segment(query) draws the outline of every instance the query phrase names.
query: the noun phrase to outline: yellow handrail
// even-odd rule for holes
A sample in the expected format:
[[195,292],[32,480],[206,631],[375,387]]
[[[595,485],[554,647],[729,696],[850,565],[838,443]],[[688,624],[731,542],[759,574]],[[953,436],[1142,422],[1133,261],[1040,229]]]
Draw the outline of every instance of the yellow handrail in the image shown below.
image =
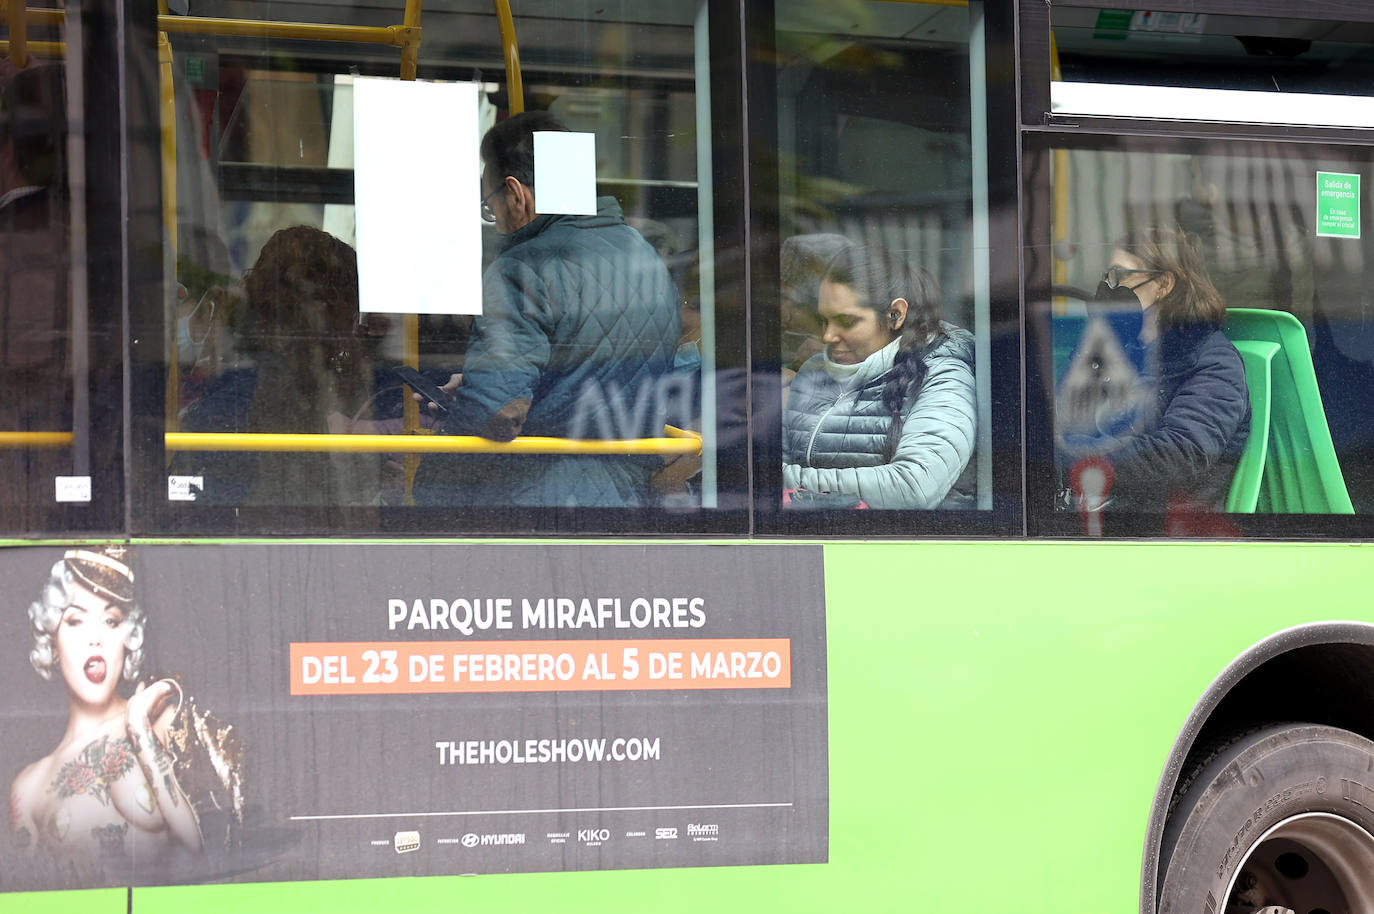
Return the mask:
[[401,47],[414,40],[414,27],[404,25],[382,26],[361,26],[288,22],[268,20],[243,20],[222,18],[167,15],[158,15],[157,26],[162,31],[191,34],[335,41],[380,44]]
[[[420,31],[418,27],[422,8],[422,0],[406,0],[404,22],[407,27],[414,27],[415,41],[402,47],[400,77],[404,81],[414,81],[417,77],[418,52]],[[402,314],[403,363],[412,368],[419,368],[419,316],[415,313]],[[407,453],[404,459],[404,497],[406,505],[413,504],[413,485],[419,464],[419,456],[415,453]],[[410,395],[403,399],[403,428],[408,435],[420,430],[419,404]]]
[[[419,47],[419,2],[408,3],[405,22],[401,25],[383,26],[361,26],[286,22],[269,20],[244,20],[210,17],[179,16],[163,13],[156,18],[159,31],[192,34],[336,41],[387,45],[402,48]],[[8,0],[8,13],[2,17],[5,21],[47,26],[60,26],[65,24],[64,10],[25,8],[20,0]]]
[[[65,57],[66,49],[65,42],[35,41],[26,41],[24,45],[28,56],[37,58],[54,59],[61,59]],[[11,41],[5,40],[0,40],[0,54],[9,55],[12,47]]]
[[421,36],[420,21],[423,0],[407,0],[404,13],[403,24],[399,32],[402,39],[401,50],[400,79],[410,81],[416,78],[420,40]]
[[[177,145],[176,112],[172,48],[167,32],[158,31],[158,41],[160,117],[162,216],[172,264],[176,264],[178,251],[177,186]],[[179,429],[179,409],[178,405],[180,385],[178,344],[176,335],[172,333],[164,405],[165,429],[175,431]]]
[[202,451],[399,453],[414,454],[434,453],[584,455],[700,455],[702,437],[692,432],[668,427],[663,438],[625,439],[571,439],[547,437],[520,437],[506,443],[475,436],[419,435],[375,435],[216,433],[165,433],[167,451]]
[[[1055,148],[1052,152],[1051,178],[1052,182],[1051,246],[1052,284],[1063,285],[1067,283],[1068,270],[1067,259],[1070,255],[1068,234],[1069,192],[1068,184],[1069,152],[1063,148]],[[1056,40],[1051,30],[1050,47],[1051,81],[1063,80]],[[1055,296],[1052,301],[1053,314],[1063,315],[1066,311],[1068,301],[1064,296]]]
[[27,448],[31,449],[46,448],[58,448],[70,446],[74,439],[73,433],[68,431],[37,432],[0,431],[0,449]]
[[513,20],[508,0],[493,0],[497,18],[506,70],[508,89],[508,106],[510,115],[521,114],[524,110],[523,84],[520,67],[518,46],[515,34]]
[[[65,11],[60,9],[38,8],[24,8],[20,18],[29,25],[38,26],[61,26],[65,24]],[[4,8],[0,6],[0,20],[9,23],[10,17]]]
[[11,26],[11,38],[8,49],[12,62],[16,67],[22,69],[27,65],[27,41],[26,10],[24,6],[24,0],[7,0],[7,21]]

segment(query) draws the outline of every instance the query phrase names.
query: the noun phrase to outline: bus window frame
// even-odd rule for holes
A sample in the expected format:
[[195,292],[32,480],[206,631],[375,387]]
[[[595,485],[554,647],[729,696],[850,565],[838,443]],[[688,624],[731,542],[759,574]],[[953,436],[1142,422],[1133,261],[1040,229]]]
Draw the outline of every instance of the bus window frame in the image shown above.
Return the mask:
[[[1052,68],[1051,21],[1053,7],[1092,9],[1112,8],[1108,0],[1017,0],[1019,31],[1021,125],[1027,128],[1062,126],[1090,131],[1123,129],[1150,132],[1173,132],[1179,122],[1128,118],[1058,115],[1051,112],[1050,85]],[[1348,21],[1374,23],[1374,7],[1357,0],[1306,0],[1300,5],[1284,0],[1151,0],[1150,9],[1156,11],[1315,21]],[[1246,136],[1251,129],[1265,130],[1269,125],[1243,125],[1225,122],[1199,122],[1200,128],[1228,135]],[[1357,136],[1340,128],[1291,127],[1294,136],[1334,139]],[[1286,125],[1272,125],[1282,131]]]
[[[782,350],[779,295],[780,265],[779,164],[775,56],[751,53],[748,86],[751,129],[749,171],[753,200],[750,211],[751,343],[753,370],[753,505],[755,530],[762,536],[846,538],[978,537],[1023,538],[1021,421],[1020,316],[1016,220],[1018,163],[1015,116],[1014,19],[1011,4],[983,3],[990,264],[989,303],[991,389],[992,503],[991,510],[869,510],[835,509],[793,510],[782,506],[781,392],[779,354]],[[774,4],[746,4],[750,49],[775,48]]]
[[[130,418],[133,429],[128,522],[130,534],[144,536],[264,536],[297,535],[362,536],[604,536],[623,535],[738,536],[748,535],[748,435],[717,449],[719,508],[586,508],[485,506],[471,509],[419,506],[222,506],[168,501],[163,398],[166,389],[164,287],[161,262],[150,262],[140,277],[140,294],[132,297]],[[739,15],[732,0],[708,0],[710,79],[713,131],[712,153],[717,174],[742,175],[743,152]],[[745,269],[739,258],[723,256],[744,242],[745,192],[742,180],[716,181],[713,187],[717,302],[745,301]],[[122,3],[128,38],[125,72],[132,108],[150,104],[156,114],[157,61],[155,20],[132,0]],[[141,122],[141,130],[130,129],[130,149],[151,162],[131,176],[128,193],[133,201],[160,201],[160,165],[157,130]],[[719,371],[743,372],[746,368],[744,312],[720,307],[717,316],[716,362]],[[131,232],[130,250],[160,250],[163,246],[161,225],[144,222]],[[727,402],[728,390],[718,391],[717,415],[740,414],[742,404]],[[538,80],[538,74],[530,71],[524,81]]]
[[[1024,190],[1023,208],[1025,321],[1026,327],[1026,512],[1028,537],[1086,537],[1079,512],[1055,509],[1058,484],[1054,465],[1052,388],[1052,334],[1050,320],[1052,246],[1050,160],[1053,150],[1253,156],[1256,144],[1265,144],[1265,150],[1283,149],[1305,159],[1330,158],[1366,163],[1374,174],[1374,145],[1269,135],[1237,135],[1219,132],[1136,133],[1119,131],[1111,133],[1051,128],[1022,131]],[[1366,539],[1374,537],[1374,514],[1255,514],[1216,514],[1228,526],[1197,535],[1258,539]],[[1111,514],[1105,536],[1111,539],[1165,536],[1165,515],[1122,512]]]
[[[125,372],[125,322],[132,269],[123,220],[122,178],[135,164],[122,158],[125,139],[123,107],[119,83],[107,77],[118,69],[119,50],[116,8],[91,0],[83,0],[73,19],[79,24],[83,54],[81,59],[85,171],[81,178],[85,195],[79,203],[84,212],[87,257],[82,274],[86,283],[85,336],[89,414],[86,429],[60,429],[72,432],[78,442],[84,435],[89,453],[94,440],[100,439],[99,460],[92,454],[89,467],[90,502],[49,502],[38,506],[24,529],[10,529],[0,524],[0,538],[20,540],[72,536],[117,535],[125,526],[125,461],[126,419],[122,383]],[[75,384],[78,379],[54,378],[52,384]],[[15,509],[7,505],[0,508],[0,518]],[[73,181],[72,193],[81,190]],[[54,479],[43,483],[54,487]]]

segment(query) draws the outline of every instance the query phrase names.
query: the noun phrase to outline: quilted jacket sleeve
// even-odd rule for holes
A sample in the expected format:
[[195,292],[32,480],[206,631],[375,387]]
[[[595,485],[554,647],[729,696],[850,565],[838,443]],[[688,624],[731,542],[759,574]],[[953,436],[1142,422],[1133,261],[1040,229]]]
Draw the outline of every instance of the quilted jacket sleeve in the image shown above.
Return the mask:
[[793,465],[784,466],[784,485],[822,492],[856,493],[872,508],[937,509],[968,463],[974,449],[977,413],[974,374],[968,359],[951,354],[927,359],[927,372],[918,394],[904,416],[902,436],[892,462],[880,466],[849,468],[816,468]]
[[1195,369],[1183,382],[1165,407],[1157,427],[1149,433],[1125,438],[1118,449],[1105,455],[1112,461],[1119,480],[1138,488],[1162,487],[1173,488],[1184,482],[1200,478],[1217,463],[1247,417],[1249,402],[1243,367],[1239,354],[1229,344],[1209,346]]
[[552,294],[558,294],[541,275],[522,260],[503,256],[490,267],[483,279],[483,315],[474,321],[473,334],[463,366],[463,380],[443,429],[448,434],[480,435],[500,408],[515,400],[533,400],[536,385],[549,359],[553,320],[550,306]]

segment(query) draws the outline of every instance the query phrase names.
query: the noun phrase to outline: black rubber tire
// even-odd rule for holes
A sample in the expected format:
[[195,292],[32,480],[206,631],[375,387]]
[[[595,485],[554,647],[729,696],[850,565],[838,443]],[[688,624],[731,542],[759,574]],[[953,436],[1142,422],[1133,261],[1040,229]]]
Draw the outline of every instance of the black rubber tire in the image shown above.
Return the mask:
[[1325,812],[1340,816],[1374,833],[1374,742],[1349,731],[1323,725],[1287,723],[1247,733],[1222,746],[1184,783],[1165,828],[1160,856],[1164,863],[1158,909],[1161,914],[1222,914],[1230,881],[1256,842],[1270,827],[1304,812]]

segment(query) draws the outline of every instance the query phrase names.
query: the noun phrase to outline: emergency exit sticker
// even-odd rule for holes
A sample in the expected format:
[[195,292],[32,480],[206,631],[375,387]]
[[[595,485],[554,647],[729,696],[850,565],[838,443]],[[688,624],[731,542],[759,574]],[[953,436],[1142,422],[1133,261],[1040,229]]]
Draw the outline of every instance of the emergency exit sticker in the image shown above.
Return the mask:
[[1360,174],[1317,172],[1317,195],[1316,234],[1320,237],[1337,237],[1357,239],[1361,237],[1360,214]]

